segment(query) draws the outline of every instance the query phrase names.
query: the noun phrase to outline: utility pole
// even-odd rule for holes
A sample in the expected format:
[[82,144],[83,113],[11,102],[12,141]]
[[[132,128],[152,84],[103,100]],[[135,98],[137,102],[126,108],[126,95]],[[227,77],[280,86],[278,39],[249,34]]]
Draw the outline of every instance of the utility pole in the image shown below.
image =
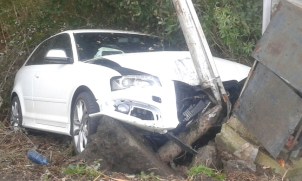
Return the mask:
[[222,84],[221,80],[214,62],[213,57],[206,39],[200,23],[192,2],[191,0],[173,0],[174,7],[175,7],[180,24],[193,61],[196,70],[202,87],[211,89],[216,100],[218,104],[222,103],[221,94],[224,101],[229,107],[229,100],[225,90]]

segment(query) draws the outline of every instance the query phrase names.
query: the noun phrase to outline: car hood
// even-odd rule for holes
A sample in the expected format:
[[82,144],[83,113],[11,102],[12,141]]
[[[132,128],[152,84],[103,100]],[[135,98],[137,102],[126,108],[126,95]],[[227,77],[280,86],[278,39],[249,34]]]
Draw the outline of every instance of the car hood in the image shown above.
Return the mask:
[[[122,54],[105,56],[103,57],[112,61],[116,63],[125,68],[138,71],[157,76],[161,79],[165,79],[181,81],[187,83],[191,85],[199,85],[200,83],[189,52],[187,51],[163,51],[159,52],[155,52],[133,53]],[[240,81],[248,76],[249,71],[250,67],[234,62],[227,60],[219,58],[214,57],[214,61],[222,81],[235,80]]]

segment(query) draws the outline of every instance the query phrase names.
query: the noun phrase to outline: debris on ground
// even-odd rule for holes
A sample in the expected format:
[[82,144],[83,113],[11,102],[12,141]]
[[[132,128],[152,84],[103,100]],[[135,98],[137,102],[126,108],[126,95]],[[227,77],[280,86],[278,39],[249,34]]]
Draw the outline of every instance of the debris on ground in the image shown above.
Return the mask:
[[[216,106],[214,107],[198,117],[195,122],[187,131],[182,132],[178,135],[179,141],[180,139],[182,143],[188,144],[186,145],[191,145],[199,139],[204,135],[213,127],[217,125],[220,120],[219,119],[221,115],[221,106]],[[158,154],[160,158],[163,162],[169,163],[183,151],[183,148],[180,146],[174,141],[169,141],[158,150]]]
[[42,165],[48,165],[49,163],[48,159],[39,153],[35,150],[29,150],[27,153],[27,155],[28,159],[37,164]]

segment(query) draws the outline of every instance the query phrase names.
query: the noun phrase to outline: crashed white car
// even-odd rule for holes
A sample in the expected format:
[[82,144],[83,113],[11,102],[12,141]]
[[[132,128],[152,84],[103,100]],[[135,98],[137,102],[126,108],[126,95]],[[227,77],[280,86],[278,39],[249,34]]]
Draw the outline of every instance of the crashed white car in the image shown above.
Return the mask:
[[[188,121],[191,117],[190,111],[203,99],[203,108],[209,104],[202,92],[189,52],[183,51],[161,51],[160,40],[156,37],[132,32],[99,30],[75,30],[73,31],[66,31],[53,36],[44,41],[36,48],[16,75],[11,97],[12,112],[11,117],[11,123],[14,128],[22,127],[73,136],[74,141],[77,152],[81,152],[85,149],[88,136],[96,132],[99,120],[105,115],[151,132],[164,133],[177,127],[181,121]],[[248,76],[249,67],[222,59],[214,58],[222,81],[234,81],[239,82]]]

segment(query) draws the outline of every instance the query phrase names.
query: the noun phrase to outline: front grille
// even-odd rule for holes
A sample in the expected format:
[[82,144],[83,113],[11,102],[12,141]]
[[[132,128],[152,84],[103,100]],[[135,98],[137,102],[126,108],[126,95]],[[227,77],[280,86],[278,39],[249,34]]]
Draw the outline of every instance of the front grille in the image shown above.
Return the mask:
[[154,117],[151,111],[145,110],[147,109],[138,108],[134,107],[136,108],[133,108],[130,114],[132,116],[139,118],[143,120],[154,120]]

